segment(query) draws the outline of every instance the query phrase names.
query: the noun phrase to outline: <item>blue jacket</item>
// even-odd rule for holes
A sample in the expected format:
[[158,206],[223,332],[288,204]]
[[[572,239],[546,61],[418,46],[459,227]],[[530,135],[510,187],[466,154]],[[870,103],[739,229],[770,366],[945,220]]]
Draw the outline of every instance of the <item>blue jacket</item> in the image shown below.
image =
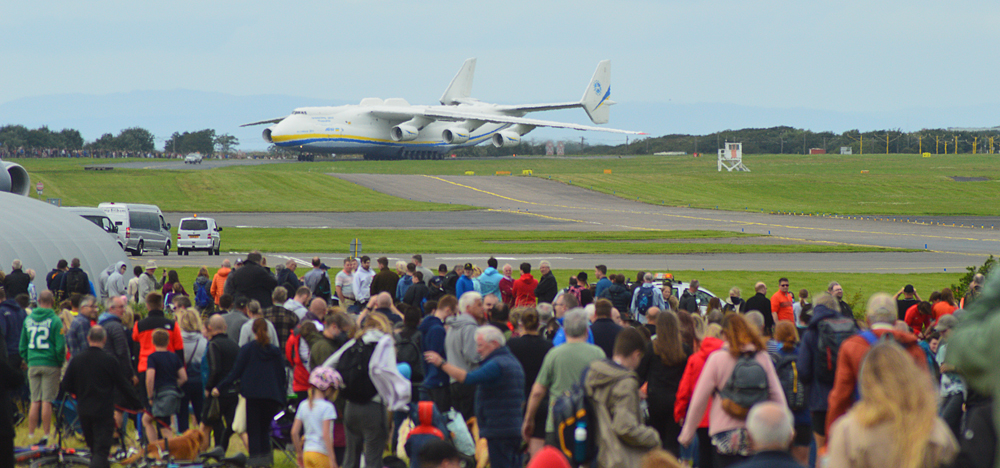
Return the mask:
[[[434,351],[446,359],[445,342],[446,331],[443,323],[440,319],[433,315],[429,315],[422,320],[418,327],[422,335],[422,352],[430,351]],[[449,384],[449,376],[434,366],[426,366],[426,373],[425,378],[422,384],[424,388],[436,388]]]
[[403,275],[397,283],[396,289],[396,293],[395,297],[397,301],[401,301],[405,294],[407,290],[413,283],[413,277],[409,275]]
[[[552,340],[553,346],[558,346],[566,342],[566,337],[564,329],[562,326],[563,322],[563,317],[556,320],[559,323],[560,327],[557,331]],[[592,329],[588,325],[588,336],[587,343],[591,344],[595,344],[594,335]]]
[[473,282],[471,278],[463,274],[457,279],[456,286],[456,297],[459,298],[466,292],[471,291],[475,291],[475,287]]
[[12,297],[0,303],[0,331],[5,339],[7,352],[8,356],[17,356],[19,353],[19,343],[24,320],[27,315],[25,310],[21,308]]
[[828,318],[836,318],[841,317],[840,313],[818,304],[814,309],[813,316],[799,346],[797,365],[803,383],[809,387],[808,404],[810,411],[826,411],[828,406],[828,397],[833,385],[818,381],[815,369],[815,356],[818,352],[818,322]]
[[502,346],[485,358],[481,363],[479,368],[467,374],[464,385],[476,385],[475,404],[475,413],[479,426],[481,437],[488,439],[495,438],[520,438],[523,419],[523,406],[525,402],[524,385],[524,372],[520,363],[507,346]]
[[478,278],[481,288],[481,292],[484,297],[490,294],[494,294],[498,298],[503,299],[499,288],[499,283],[504,276],[494,268],[489,266]]
[[235,363],[227,376],[218,384],[217,388],[224,393],[236,380],[240,380],[240,394],[247,399],[269,399],[282,404],[286,403],[287,386],[284,362],[284,354],[275,346],[271,345],[261,346],[254,340],[241,347]]
[[764,451],[756,454],[749,459],[731,467],[735,468],[805,468],[796,461],[788,452],[782,451]]
[[613,284],[611,280],[606,277],[604,277],[596,282],[595,297],[600,297],[602,292]]

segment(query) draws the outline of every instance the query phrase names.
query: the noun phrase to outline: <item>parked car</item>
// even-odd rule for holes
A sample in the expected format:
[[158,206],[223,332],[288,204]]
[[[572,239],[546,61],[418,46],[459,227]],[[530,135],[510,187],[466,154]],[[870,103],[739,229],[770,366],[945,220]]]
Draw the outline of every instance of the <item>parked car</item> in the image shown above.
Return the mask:
[[200,164],[203,160],[203,156],[199,153],[192,153],[185,156],[184,161],[185,164]]
[[124,233],[119,232],[118,226],[114,223],[102,209],[95,207],[62,207],[64,210],[80,216],[90,221],[107,232],[124,251],[126,243]]
[[192,217],[181,219],[179,225],[177,233],[177,251],[179,255],[188,255],[190,251],[207,251],[209,255],[219,255],[221,246],[221,235],[222,227],[219,227],[213,218],[200,218],[196,215]]
[[165,222],[161,209],[154,205],[107,202],[98,205],[115,224],[120,232],[124,231],[125,245],[126,251],[138,256],[147,251],[160,251],[165,255],[169,255],[172,243],[171,242],[170,224]]

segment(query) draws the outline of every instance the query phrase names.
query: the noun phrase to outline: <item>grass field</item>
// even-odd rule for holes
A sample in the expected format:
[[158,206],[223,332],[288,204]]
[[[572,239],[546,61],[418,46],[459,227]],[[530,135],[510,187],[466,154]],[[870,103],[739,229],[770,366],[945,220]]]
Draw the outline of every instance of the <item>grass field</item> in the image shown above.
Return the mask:
[[[870,154],[862,155],[747,155],[743,160],[752,173],[718,172],[714,154],[698,158],[687,156],[653,156],[594,158],[519,158],[428,161],[346,161],[243,166],[206,170],[156,170],[122,169],[97,173],[81,170],[84,165],[109,161],[80,159],[17,160],[29,170],[33,180],[46,183],[46,197],[62,197],[64,205],[92,205],[113,198],[123,201],[158,203],[163,210],[238,211],[339,211],[454,210],[466,207],[413,202],[384,196],[324,174],[331,173],[369,173],[461,175],[470,170],[477,175],[494,175],[498,170],[519,174],[531,169],[535,175],[618,196],[658,204],[729,210],[774,211],[847,214],[922,215],[997,215],[993,206],[981,201],[1000,197],[995,155],[935,155],[929,158],[908,154]],[[949,176],[989,178],[981,182],[954,182]]]
[[[744,243],[737,240],[767,237],[726,231],[636,231],[614,232],[516,231],[450,230],[387,230],[268,228],[226,228],[223,235],[225,250],[246,251],[257,249],[266,252],[322,252],[345,250],[354,238],[360,239],[366,252],[404,252],[417,251],[431,254],[454,253],[513,254],[606,254],[613,255],[636,254],[725,253],[772,253],[902,251],[898,249],[852,245],[814,244],[762,244]],[[713,239],[726,240],[719,243],[709,242]]]

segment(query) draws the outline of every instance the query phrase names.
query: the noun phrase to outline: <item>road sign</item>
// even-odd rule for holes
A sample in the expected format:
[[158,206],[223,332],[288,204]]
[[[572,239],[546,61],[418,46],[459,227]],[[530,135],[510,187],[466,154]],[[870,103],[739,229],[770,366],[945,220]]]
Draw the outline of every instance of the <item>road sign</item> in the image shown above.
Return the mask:
[[43,192],[44,186],[45,185],[41,182],[38,182],[36,185],[36,189],[38,196],[41,196]]

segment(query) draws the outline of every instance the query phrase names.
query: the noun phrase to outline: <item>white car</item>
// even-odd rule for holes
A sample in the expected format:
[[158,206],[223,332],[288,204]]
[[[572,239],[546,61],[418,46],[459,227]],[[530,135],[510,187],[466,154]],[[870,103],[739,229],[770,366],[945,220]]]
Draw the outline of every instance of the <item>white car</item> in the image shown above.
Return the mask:
[[215,220],[211,218],[201,218],[196,216],[181,219],[178,227],[177,242],[177,251],[179,255],[188,255],[190,251],[207,251],[209,255],[219,255],[221,247],[221,234],[222,228],[218,226]]
[[185,156],[184,161],[185,164],[200,164],[203,160],[203,156],[199,153],[192,153]]
[[[710,299],[717,296],[709,290],[699,286],[696,298],[697,304],[703,316],[706,312],[708,304]],[[672,292],[673,296],[679,299],[685,290],[689,290],[689,282],[679,281],[675,279],[672,282]],[[655,274],[653,282],[655,288],[662,289],[663,284],[668,278],[663,273]]]

